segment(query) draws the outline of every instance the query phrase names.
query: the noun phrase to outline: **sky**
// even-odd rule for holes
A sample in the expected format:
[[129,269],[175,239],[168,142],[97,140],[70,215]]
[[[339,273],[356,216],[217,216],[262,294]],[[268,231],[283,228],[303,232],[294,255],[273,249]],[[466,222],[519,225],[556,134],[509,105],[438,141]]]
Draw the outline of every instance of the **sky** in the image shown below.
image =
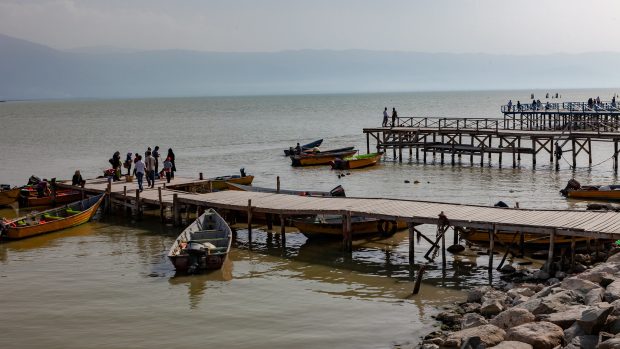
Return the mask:
[[620,52],[620,0],[478,0],[200,0],[0,0],[0,33],[62,49],[86,47],[109,47],[144,50],[177,49],[229,52],[265,52],[307,49],[327,49],[336,50],[355,49],[428,52],[514,54],[542,54],[596,52]]

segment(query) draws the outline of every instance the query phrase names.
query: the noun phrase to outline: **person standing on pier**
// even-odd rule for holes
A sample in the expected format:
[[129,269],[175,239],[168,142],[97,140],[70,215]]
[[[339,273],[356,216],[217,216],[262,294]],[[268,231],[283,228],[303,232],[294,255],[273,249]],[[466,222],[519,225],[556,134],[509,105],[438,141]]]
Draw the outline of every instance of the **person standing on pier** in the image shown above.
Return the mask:
[[509,100],[507,105],[508,111],[509,112],[511,111],[512,107],[512,102],[513,101]]
[[396,124],[397,112],[395,108],[393,106],[392,115],[392,122],[391,126],[392,128],[396,126]]
[[142,161],[142,157],[138,154],[137,159],[137,160],[134,165],[135,167],[135,173],[137,180],[140,193],[141,192],[143,191],[143,179],[145,172],[145,165]]
[[120,180],[120,178],[121,166],[122,166],[120,158],[120,153],[121,152],[117,151],[113,154],[113,156],[109,161],[111,164],[113,168],[114,172],[114,180],[116,181]]
[[164,160],[163,165],[163,170],[165,174],[167,182],[169,184],[171,179],[172,165],[173,167],[170,157],[168,157]]
[[132,159],[132,153],[130,152],[128,152],[126,156],[126,159],[123,165],[127,170],[127,175],[131,175]]
[[155,187],[154,186],[155,174],[155,158],[150,154],[153,154],[149,151],[147,151],[145,159],[146,174],[148,187],[151,188]]
[[78,186],[82,184],[83,179],[79,170],[76,170],[72,178],[72,185],[74,186]]
[[153,150],[152,155],[155,159],[155,173],[158,174],[159,172],[158,168],[159,166],[159,156],[160,158],[159,151],[159,146],[155,146]]
[[522,110],[522,107],[520,102],[518,99],[517,104],[517,110],[520,111]]
[[167,157],[169,158],[172,165],[172,167],[170,173],[170,178],[173,179],[174,179],[174,172],[176,172],[175,159],[175,155],[172,150],[173,149],[169,148]]
[[383,113],[383,118],[382,127],[387,127],[388,121],[388,117],[387,107],[385,107]]

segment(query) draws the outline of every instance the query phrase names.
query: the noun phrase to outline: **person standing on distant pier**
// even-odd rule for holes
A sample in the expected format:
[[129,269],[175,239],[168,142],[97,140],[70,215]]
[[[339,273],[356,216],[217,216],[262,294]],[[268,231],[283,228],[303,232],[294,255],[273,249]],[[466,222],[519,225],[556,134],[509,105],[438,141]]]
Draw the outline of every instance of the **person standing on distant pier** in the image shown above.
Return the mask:
[[128,152],[126,156],[126,159],[123,165],[127,170],[127,175],[131,175],[132,159],[132,153],[130,152]]
[[160,158],[159,151],[159,146],[155,146],[153,150],[152,155],[155,159],[155,173],[158,174],[159,172],[158,168],[159,164],[159,156]]
[[522,107],[520,102],[518,99],[517,104],[517,110],[520,111],[522,110]]
[[393,106],[392,115],[392,122],[391,126],[392,128],[395,127],[396,123],[397,113],[396,109]]
[[137,159],[137,160],[134,165],[135,167],[134,171],[137,179],[139,190],[141,193],[143,190],[143,179],[145,172],[145,165],[142,161],[142,157],[138,154]]
[[383,113],[383,118],[382,127],[387,127],[388,121],[388,117],[387,107],[385,107]]
[[169,148],[167,157],[169,158],[172,165],[172,167],[170,173],[170,178],[173,179],[174,179],[174,172],[176,172],[175,158],[175,154],[173,152],[171,148]]
[[168,157],[164,160],[163,165],[163,170],[165,174],[167,182],[169,184],[171,179],[172,165],[173,167],[170,157]]
[[508,109],[508,112],[510,112],[512,108],[512,102],[513,101],[509,100],[507,105]]
[[145,162],[146,171],[147,183],[149,188],[153,188],[154,186],[155,174],[155,158],[151,155],[151,151],[147,151],[146,153]]

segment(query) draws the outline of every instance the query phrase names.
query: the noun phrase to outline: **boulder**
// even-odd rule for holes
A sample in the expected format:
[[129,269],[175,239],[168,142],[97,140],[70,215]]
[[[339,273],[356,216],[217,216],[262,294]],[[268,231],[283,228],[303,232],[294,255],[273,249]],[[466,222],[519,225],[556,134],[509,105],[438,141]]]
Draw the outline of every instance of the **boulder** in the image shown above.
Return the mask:
[[612,265],[608,263],[600,264],[593,268],[585,271],[575,276],[574,278],[582,279],[583,280],[587,280],[597,284],[601,284],[604,279],[612,279],[614,278],[613,274],[616,272],[616,268]]
[[599,339],[598,336],[592,335],[586,335],[582,336],[574,337],[570,343],[566,346],[565,345],[564,349],[572,349],[591,348],[595,348],[598,344]]
[[506,334],[505,331],[493,325],[488,324],[455,332],[449,335],[448,337],[441,346],[441,348],[460,348],[464,341],[466,341],[470,338],[475,337],[479,337],[482,343],[489,347],[496,345],[503,341]]
[[532,345],[526,343],[515,341],[504,341],[493,347],[493,349],[533,349]]
[[519,288],[514,288],[510,289],[507,293],[508,296],[512,298],[516,298],[518,296],[524,296],[529,297],[534,296],[535,292],[532,288],[524,287],[517,287]]
[[533,298],[523,303],[516,306],[517,307],[529,310],[533,315],[548,314],[568,310],[572,305],[581,304],[582,302],[582,297],[572,290],[564,290],[560,289],[559,292],[551,294],[542,299],[538,298]]
[[533,298],[542,298],[546,297],[555,291],[559,291],[560,284],[556,284],[552,285],[544,287],[533,296]]
[[613,282],[607,286],[604,295],[604,299],[605,301],[610,303],[616,300],[620,299],[620,280],[618,280]]
[[552,277],[554,278],[551,278],[547,280],[546,280],[545,284],[550,285],[552,285],[560,283],[560,280],[558,278]]
[[586,294],[592,290],[599,289],[603,288],[597,283],[587,280],[575,277],[571,277],[563,280],[560,286],[563,289],[568,290],[572,290],[585,297]]
[[498,314],[504,310],[504,306],[503,303],[498,300],[493,299],[489,299],[482,303],[480,310],[480,313],[485,316],[492,316]]
[[536,279],[541,280],[546,280],[550,278],[550,274],[547,272],[543,270],[538,270],[534,272],[532,276]]
[[572,326],[576,321],[582,317],[582,312],[590,307],[583,305],[572,305],[569,309],[556,313],[546,314],[539,316],[539,319],[553,323],[559,326],[563,329],[566,329]]
[[527,323],[535,321],[535,316],[526,309],[516,308],[510,308],[500,313],[494,318],[489,322],[498,327],[503,329],[507,329]]
[[557,346],[561,345],[563,337],[563,330],[558,326],[549,322],[542,321],[538,322],[528,323],[517,326],[508,330],[506,334],[506,339],[527,343],[538,349],[552,349]]
[[436,317],[437,320],[449,325],[457,324],[461,322],[460,321],[462,317],[462,315],[457,313],[453,311],[446,311],[438,314]]
[[584,304],[589,305],[595,305],[603,301],[605,290],[606,289],[600,288],[596,289],[594,289],[588,292],[584,297]]
[[510,274],[515,272],[516,270],[512,265],[506,264],[499,270],[501,273]]
[[492,289],[487,292],[481,297],[481,303],[483,303],[487,302],[491,300],[496,300],[500,302],[500,303],[504,303],[508,301],[510,301],[510,297],[505,293],[501,291],[493,289]]
[[475,313],[466,313],[468,314],[464,314],[460,321],[461,329],[466,329],[479,326],[488,324],[488,322],[482,315]]
[[481,286],[483,287],[479,287],[469,290],[468,293],[467,302],[470,303],[481,303],[481,299],[484,294],[488,292],[492,288],[489,286]]
[[561,280],[565,278],[566,278],[567,274],[565,272],[561,271],[557,271],[554,276],[556,276],[554,277]]
[[567,329],[564,330],[564,342],[567,343],[571,343],[573,338],[580,336],[585,335],[585,331],[581,328],[577,322],[575,322],[572,326]]
[[611,251],[612,255],[608,257],[607,261],[605,262],[610,263],[620,263],[620,253],[617,252],[620,250],[615,249],[617,250]]
[[480,310],[481,304],[477,303],[466,303],[462,305],[461,304],[461,309],[462,309],[464,313],[470,313],[479,312]]
[[597,349],[620,349],[620,338],[614,338],[610,339],[598,344]]
[[583,311],[581,318],[576,321],[585,332],[587,334],[596,334],[602,329],[606,322],[608,315],[612,312],[613,308],[612,306],[606,303],[599,303],[598,307],[591,307]]
[[604,326],[606,332],[610,333],[615,335],[620,333],[620,317],[609,315]]
[[429,343],[424,343],[426,344],[422,344],[421,349],[439,349],[440,347],[440,346],[435,344]]
[[576,262],[572,268],[573,269],[571,269],[573,273],[582,273],[586,271],[587,269],[588,268],[584,265],[580,263]]

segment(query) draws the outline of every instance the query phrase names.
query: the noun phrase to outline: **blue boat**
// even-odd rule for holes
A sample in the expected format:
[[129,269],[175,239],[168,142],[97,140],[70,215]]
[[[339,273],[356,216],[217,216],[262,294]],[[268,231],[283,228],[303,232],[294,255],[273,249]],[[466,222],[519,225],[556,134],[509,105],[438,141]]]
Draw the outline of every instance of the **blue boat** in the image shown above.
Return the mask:
[[[309,150],[315,147],[319,147],[322,144],[323,140],[324,139],[320,139],[315,141],[301,146],[302,147],[302,151]],[[294,155],[294,148],[296,147],[291,147],[288,149],[284,150],[285,155],[287,156]]]

